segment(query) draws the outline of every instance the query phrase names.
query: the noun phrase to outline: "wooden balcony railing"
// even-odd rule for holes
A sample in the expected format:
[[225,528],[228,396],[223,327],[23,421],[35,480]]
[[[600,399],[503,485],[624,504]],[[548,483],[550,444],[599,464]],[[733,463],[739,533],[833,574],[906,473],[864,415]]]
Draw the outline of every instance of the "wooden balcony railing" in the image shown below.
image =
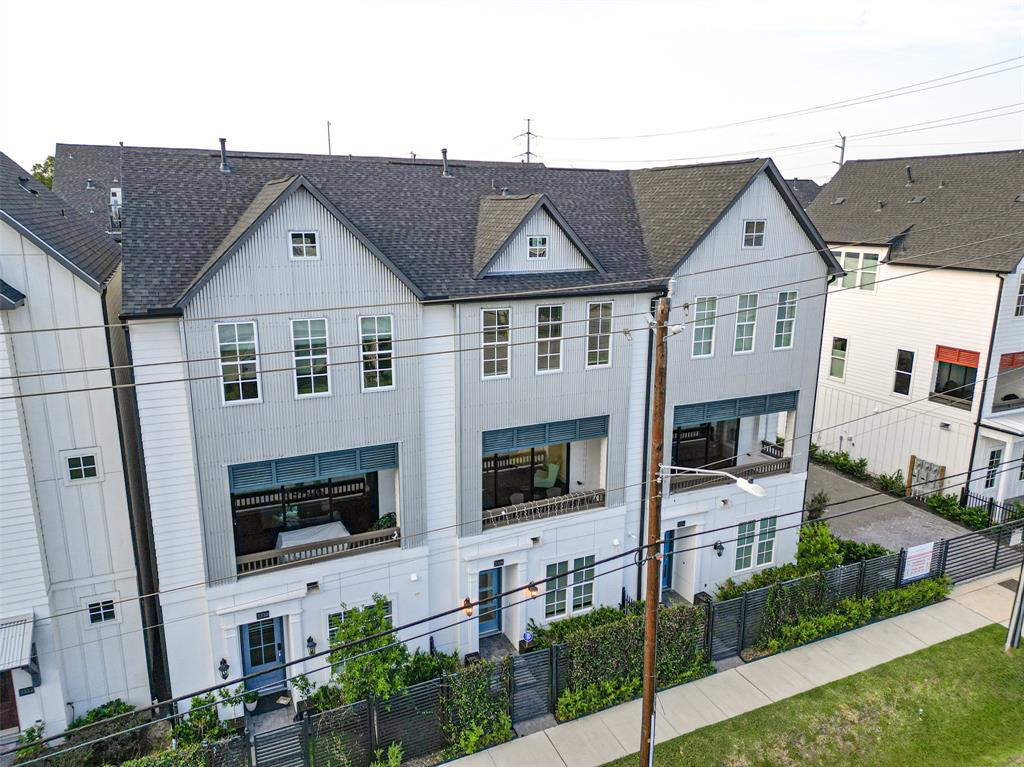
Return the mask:
[[591,491],[579,492],[551,498],[487,510],[483,511],[483,527],[486,529],[572,513],[585,510],[603,507],[606,503],[606,492],[602,489]]
[[[765,476],[787,473],[791,470],[791,458],[787,457],[775,460],[762,462],[734,468],[726,469],[729,473],[736,477],[747,479],[753,479]],[[683,473],[672,477],[670,481],[670,492],[674,493],[688,491],[701,488],[731,483],[735,481],[728,477],[712,475],[692,475]]]
[[236,557],[236,573],[240,576],[256,573],[267,569],[303,565],[319,560],[354,555],[370,551],[399,546],[401,542],[399,527],[393,527],[297,546],[270,550]]

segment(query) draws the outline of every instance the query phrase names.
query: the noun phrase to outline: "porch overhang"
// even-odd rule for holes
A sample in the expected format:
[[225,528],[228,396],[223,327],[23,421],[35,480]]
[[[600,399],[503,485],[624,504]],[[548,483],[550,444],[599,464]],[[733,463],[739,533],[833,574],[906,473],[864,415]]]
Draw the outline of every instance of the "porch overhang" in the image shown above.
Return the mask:
[[33,615],[29,613],[0,619],[0,671],[7,671],[15,669],[24,669],[33,677],[33,684],[38,684],[38,669],[32,653],[34,620]]
[[[1007,436],[1024,437],[1024,409],[1021,412],[982,419],[980,424],[983,435],[1005,442]],[[985,431],[996,432],[996,434],[986,434]]]

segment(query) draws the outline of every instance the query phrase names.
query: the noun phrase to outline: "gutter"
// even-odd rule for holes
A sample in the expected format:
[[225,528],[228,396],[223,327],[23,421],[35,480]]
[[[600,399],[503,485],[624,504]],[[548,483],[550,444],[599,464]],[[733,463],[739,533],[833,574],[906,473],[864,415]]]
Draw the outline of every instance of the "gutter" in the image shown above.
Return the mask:
[[968,466],[967,475],[964,488],[969,494],[971,490],[972,474],[982,423],[982,415],[984,410],[988,386],[991,379],[992,361],[995,337],[997,328],[1002,296],[1005,285],[1005,275],[997,274],[999,284],[989,343],[989,349],[986,367],[986,375],[982,385],[981,398],[978,408]]

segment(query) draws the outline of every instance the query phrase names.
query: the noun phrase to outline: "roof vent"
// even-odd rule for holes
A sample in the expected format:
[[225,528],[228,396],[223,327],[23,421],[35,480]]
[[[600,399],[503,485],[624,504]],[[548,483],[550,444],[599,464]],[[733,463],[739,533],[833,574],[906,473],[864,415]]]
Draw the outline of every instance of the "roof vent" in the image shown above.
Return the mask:
[[95,189],[95,183],[93,179],[89,178],[88,178],[86,182],[86,189]]
[[846,200],[848,198],[844,197],[835,197],[831,204],[834,205],[839,205],[843,204]]
[[926,196],[913,196],[908,202],[908,204],[921,204],[926,200]]
[[228,162],[226,151],[226,138],[219,138],[220,146],[220,171],[226,173],[230,173],[231,169]]
[[885,201],[883,200],[878,200],[877,203],[877,207],[876,212],[882,210],[885,206]]
[[1023,193],[1016,195],[1015,202],[1017,202],[1024,203],[1024,193]]
[[938,189],[944,189],[946,185],[944,179],[941,179],[939,185],[938,184]]
[[502,197],[507,197],[509,193],[509,187],[505,186],[506,187],[501,187],[500,191]]
[[441,148],[442,160],[442,177],[452,177],[449,169],[447,154],[447,148]]
[[908,164],[905,168],[906,173],[908,181],[907,182],[907,186],[911,186],[914,182],[914,178],[913,180],[911,165]]

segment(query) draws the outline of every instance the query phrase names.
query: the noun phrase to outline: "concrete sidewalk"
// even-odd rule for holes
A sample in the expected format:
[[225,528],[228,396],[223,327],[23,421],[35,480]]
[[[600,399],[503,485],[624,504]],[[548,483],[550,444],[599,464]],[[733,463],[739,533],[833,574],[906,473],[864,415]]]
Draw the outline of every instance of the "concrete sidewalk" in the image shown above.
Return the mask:
[[[706,677],[659,693],[656,739],[660,742],[820,686],[996,622],[1007,626],[1014,592],[998,583],[1017,576],[1016,568],[957,587],[944,602]],[[641,704],[638,699],[513,741],[450,763],[458,767],[594,767],[639,750]]]

